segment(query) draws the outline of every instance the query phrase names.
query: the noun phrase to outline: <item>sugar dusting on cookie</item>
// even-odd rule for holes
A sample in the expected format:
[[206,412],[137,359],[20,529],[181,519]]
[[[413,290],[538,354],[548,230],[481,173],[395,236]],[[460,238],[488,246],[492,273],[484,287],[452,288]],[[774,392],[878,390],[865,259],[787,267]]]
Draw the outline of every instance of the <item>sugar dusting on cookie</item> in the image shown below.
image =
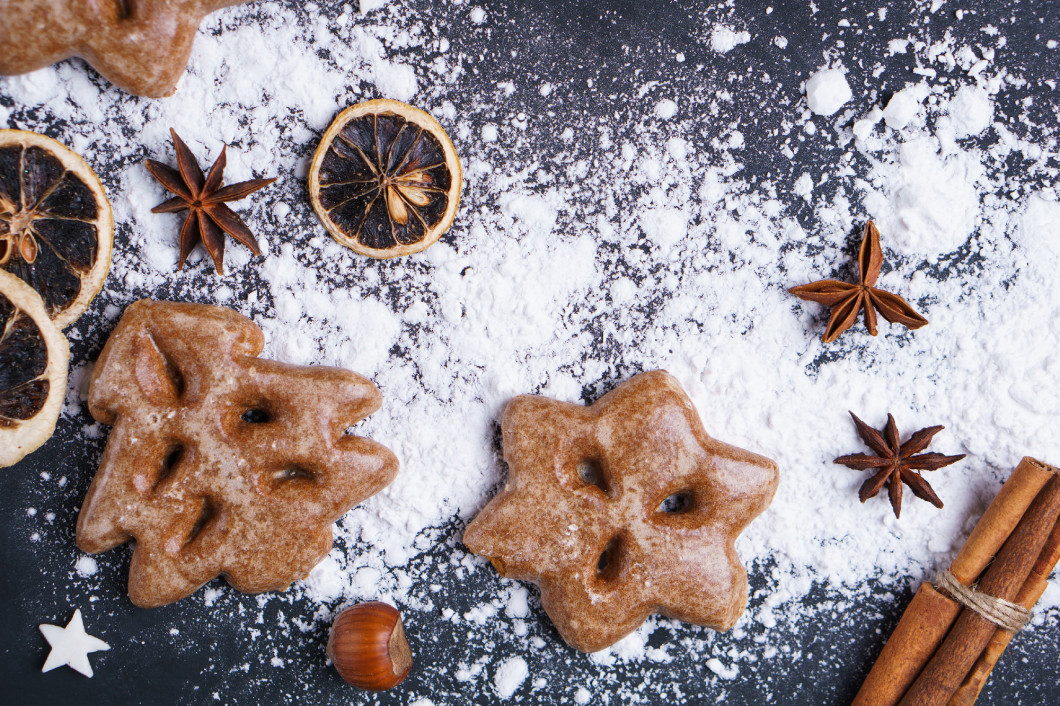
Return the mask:
[[[446,630],[462,641],[450,664],[424,664],[426,677],[518,696],[558,679],[554,662],[581,675],[570,696],[660,699],[669,687],[652,679],[653,667],[694,658],[713,695],[780,657],[792,667],[820,661],[791,639],[811,623],[866,620],[947,562],[1008,472],[1024,453],[1060,461],[1057,337],[1060,305],[1050,294],[1060,261],[1057,129],[1045,98],[1029,98],[1022,70],[995,55],[1011,28],[931,34],[911,43],[891,24],[870,45],[855,31],[877,20],[853,17],[823,44],[831,66],[841,62],[853,96],[828,116],[813,115],[799,86],[822,64],[819,45],[771,30],[737,35],[717,65],[698,66],[675,57],[689,46],[634,47],[641,76],[570,81],[559,63],[475,73],[483,59],[473,33],[505,32],[505,7],[478,14],[464,3],[410,19],[401,2],[364,1],[314,15],[294,3],[259,3],[209,16],[175,98],[145,102],[120,93],[72,62],[0,82],[0,125],[49,131],[84,155],[104,180],[117,221],[113,272],[90,314],[73,328],[75,379],[81,379],[124,306],[141,297],[209,302],[236,308],[265,329],[268,356],[300,364],[337,364],[369,377],[383,392],[384,408],[356,430],[393,448],[403,466],[393,485],[347,514],[336,528],[336,548],[293,592],[246,599],[215,583],[189,600],[206,603],[211,622],[248,624],[246,650],[291,662],[346,603],[379,598],[401,605],[412,631]],[[503,580],[459,544],[460,530],[502,480],[495,426],[506,400],[523,392],[588,403],[641,369],[667,368],[689,392],[709,433],[777,460],[782,481],[774,503],[737,543],[753,587],[749,611],[728,635],[655,619],[611,649],[580,661],[564,650],[528,586]],[[454,228],[440,243],[414,257],[380,263],[355,256],[330,239],[304,199],[306,167],[320,133],[345,105],[380,95],[418,104],[440,119],[463,157],[467,184]],[[201,251],[176,275],[175,217],[149,213],[162,195],[140,163],[147,157],[169,161],[168,128],[174,127],[203,160],[227,144],[231,180],[279,175],[271,205],[261,200],[238,208],[267,253],[263,260],[232,247],[229,275],[216,277]],[[875,424],[892,411],[903,428],[941,422],[940,451],[970,454],[961,465],[930,474],[945,509],[914,503],[895,521],[886,502],[857,503],[860,475],[830,462],[857,442],[846,409]],[[916,305],[932,323],[914,334],[885,324],[874,339],[858,324],[837,343],[822,346],[823,313],[788,296],[786,287],[847,272],[857,234],[868,216],[880,227],[889,264],[880,281]],[[107,429],[91,423],[77,391],[68,396],[64,420],[96,453],[37,482],[42,512],[20,520],[19,531],[44,550],[68,554],[73,571],[56,579],[57,596],[103,596],[127,570],[125,558],[103,556],[89,573],[68,540],[72,515],[45,522],[43,510],[81,502],[65,479],[90,476]],[[710,7],[698,43],[712,46],[711,26],[752,26],[735,10]],[[797,60],[803,71],[748,64],[755,44],[778,65]],[[1054,619],[1060,596],[1053,584],[1035,621]],[[758,121],[770,122],[773,140],[748,143]],[[625,106],[604,120],[596,116],[597,101]],[[1002,120],[993,104],[1004,101],[1020,120]],[[176,640],[196,650],[192,624]],[[878,585],[891,586],[896,597],[881,604]]]

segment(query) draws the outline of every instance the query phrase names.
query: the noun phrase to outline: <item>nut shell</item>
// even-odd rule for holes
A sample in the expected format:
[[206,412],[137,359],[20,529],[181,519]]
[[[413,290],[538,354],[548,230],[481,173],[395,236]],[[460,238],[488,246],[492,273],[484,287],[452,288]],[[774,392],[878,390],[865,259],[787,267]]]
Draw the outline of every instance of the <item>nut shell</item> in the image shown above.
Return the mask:
[[341,677],[352,685],[365,690],[380,691],[389,689],[401,683],[407,677],[412,665],[412,655],[405,635],[400,613],[397,609],[385,603],[374,601],[354,606],[342,612],[334,621],[327,647],[327,653]]

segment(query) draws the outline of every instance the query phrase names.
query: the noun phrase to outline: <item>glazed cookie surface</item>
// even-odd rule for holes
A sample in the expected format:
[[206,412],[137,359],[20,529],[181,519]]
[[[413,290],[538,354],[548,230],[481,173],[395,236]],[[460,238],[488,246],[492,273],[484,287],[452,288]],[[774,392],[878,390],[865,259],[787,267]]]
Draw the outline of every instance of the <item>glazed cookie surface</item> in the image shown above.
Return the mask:
[[677,381],[665,371],[639,373],[588,407],[535,396],[518,396],[507,405],[502,418],[502,445],[510,475],[503,489],[468,526],[463,541],[475,553],[488,558],[503,576],[534,582],[540,588],[543,606],[565,641],[585,652],[607,648],[637,628],[652,613],[720,630],[732,628],[747,603],[747,578],[734,549],[734,539],[771,501],[779,481],[777,466],[768,459],[715,440],[705,433],[697,412]]
[[220,574],[243,593],[282,590],[308,573],[332,548],[331,524],[352,507],[387,486],[397,474],[398,460],[385,446],[345,431],[381,407],[381,395],[372,383],[353,372],[320,366],[296,366],[257,358],[265,341],[260,329],[239,313],[221,307],[141,300],[128,307],[93,369],[88,406],[95,419],[113,426],[99,469],[89,488],[77,522],[76,541],[81,550],[95,554],[136,539],[129,575],[129,598],[140,607],[155,607],[179,600]]

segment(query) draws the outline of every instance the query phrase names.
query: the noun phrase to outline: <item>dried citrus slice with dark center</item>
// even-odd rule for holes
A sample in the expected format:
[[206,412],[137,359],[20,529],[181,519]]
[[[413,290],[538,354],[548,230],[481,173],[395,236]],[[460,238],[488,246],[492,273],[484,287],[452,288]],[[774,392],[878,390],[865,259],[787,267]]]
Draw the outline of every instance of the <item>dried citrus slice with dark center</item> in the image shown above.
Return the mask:
[[99,290],[109,268],[113,234],[112,211],[101,184],[89,166],[77,155],[54,140],[39,134],[15,130],[0,130],[0,268],[21,278],[39,293],[50,316],[60,327],[65,327],[81,315]]
[[52,436],[65,397],[69,352],[67,340],[48,316],[40,296],[19,278],[0,270],[0,467],[12,465],[37,448]]
[[329,231],[338,242],[360,253],[377,258],[384,258],[415,253],[432,245],[450,226],[456,214],[462,182],[462,169],[453,145],[437,121],[425,112],[397,101],[381,99],[358,104],[343,111],[326,131],[312,161],[309,178],[311,202]]

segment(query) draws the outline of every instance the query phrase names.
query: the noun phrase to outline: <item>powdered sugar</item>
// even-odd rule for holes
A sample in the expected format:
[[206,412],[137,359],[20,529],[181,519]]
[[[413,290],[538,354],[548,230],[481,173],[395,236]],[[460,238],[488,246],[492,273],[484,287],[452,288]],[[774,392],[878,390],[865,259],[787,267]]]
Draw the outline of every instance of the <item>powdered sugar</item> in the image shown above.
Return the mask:
[[729,667],[724,664],[717,658],[711,658],[707,660],[706,665],[709,669],[720,677],[727,680],[732,680],[738,675],[739,671],[738,667],[734,666]]
[[359,8],[362,13],[367,13],[384,6],[391,0],[359,0]]
[[75,565],[75,570],[80,577],[86,578],[95,575],[98,570],[98,564],[91,556],[82,556],[77,561]]
[[669,99],[662,99],[655,105],[654,112],[655,116],[661,119],[668,119],[672,118],[677,114],[678,106],[675,100]]
[[497,694],[502,700],[510,699],[523,683],[529,675],[528,665],[522,657],[517,656],[509,659],[498,667],[494,679],[494,683]]
[[980,135],[991,125],[993,118],[993,103],[988,93],[983,89],[976,86],[968,85],[962,87],[957,91],[949,105],[948,115],[952,129],[956,138]]
[[923,114],[922,102],[931,91],[926,83],[921,82],[904,88],[893,95],[882,112],[882,116],[886,122],[887,126],[896,130],[900,130],[913,123],[919,115]]
[[812,75],[806,82],[805,87],[807,104],[811,111],[818,115],[827,116],[833,115],[852,98],[852,92],[846,80],[844,70],[837,68],[822,68]]
[[750,33],[746,31],[737,31],[727,25],[721,24],[716,24],[711,32],[710,41],[710,46],[714,51],[722,54],[727,53],[739,45],[748,43],[750,40]]
[[947,156],[940,153],[938,139],[924,136],[911,139],[898,146],[894,158],[878,163],[869,173],[864,205],[888,239],[887,243],[899,251],[921,253],[927,256],[952,252],[965,243],[975,229],[979,215],[978,181],[984,178],[983,168],[977,156],[961,152]]
[[[572,662],[583,675],[568,697],[585,704],[614,687],[608,673],[694,658],[714,685],[742,682],[775,654],[798,663],[792,643],[807,619],[834,610],[838,596],[865,599],[868,579],[900,588],[943,567],[1008,472],[1024,453],[1058,462],[1060,304],[1048,295],[1060,263],[1055,124],[1023,131],[995,116],[995,107],[1017,83],[988,55],[1000,39],[897,40],[905,57],[948,78],[905,73],[890,83],[873,72],[887,51],[860,63],[835,46],[823,72],[816,54],[796,81],[755,78],[750,104],[727,78],[737,51],[704,80],[692,62],[669,62],[659,75],[640,77],[621,99],[635,108],[614,116],[568,109],[580,95],[559,65],[542,77],[500,71],[486,84],[475,78],[477,57],[456,48],[461,34],[503,27],[503,11],[453,4],[451,25],[398,19],[395,3],[363,2],[314,14],[289,4],[258,3],[212,15],[197,40],[190,70],[173,99],[140,102],[94,79],[76,62],[0,82],[0,121],[32,129],[48,126],[102,172],[119,226],[112,274],[92,314],[74,329],[97,347],[126,303],[144,296],[213,302],[239,309],[265,328],[269,356],[293,362],[342,365],[368,376],[382,389],[385,407],[356,430],[390,446],[403,462],[395,483],[347,515],[336,528],[336,549],[288,594],[267,594],[249,614],[222,583],[197,596],[214,616],[255,627],[268,645],[296,638],[275,637],[270,609],[295,614],[307,633],[325,629],[336,609],[375,597],[396,602],[410,618],[450,632],[466,651],[421,669],[505,698],[534,690],[550,661]],[[459,530],[505,477],[496,442],[498,416],[509,397],[528,392],[588,402],[637,370],[668,368],[692,395],[709,433],[777,460],[782,484],[774,504],[737,542],[754,587],[750,610],[730,636],[655,619],[611,649],[577,662],[548,630],[535,592],[496,573],[458,545]],[[452,233],[421,255],[382,263],[357,257],[331,240],[306,203],[303,178],[319,134],[341,107],[378,94],[410,101],[436,114],[453,138],[467,173],[462,206]],[[198,252],[185,272],[175,274],[177,217],[149,213],[165,196],[139,163],[148,156],[172,163],[168,127],[174,126],[203,162],[229,143],[228,181],[279,175],[282,181],[236,205],[263,244],[264,260],[230,242],[223,279]],[[932,448],[970,458],[929,476],[946,509],[908,500],[898,521],[883,498],[857,503],[862,475],[830,463],[836,455],[862,450],[846,410],[878,426],[891,411],[905,433],[929,424],[946,424]],[[820,343],[826,312],[788,296],[787,287],[826,277],[851,278],[857,236],[866,216],[877,220],[887,257],[880,285],[905,297],[932,322],[914,334],[884,323],[875,340],[858,325],[833,345]],[[775,42],[776,33],[735,31],[740,18],[712,16],[700,41],[713,50],[803,51],[797,39]],[[94,575],[77,569],[77,588],[96,591],[102,575],[124,576],[123,559],[107,557]],[[73,399],[64,424],[84,424],[82,442],[103,434]],[[782,138],[765,144],[762,106],[772,103],[783,113],[772,128]],[[620,693],[650,700],[666,697],[648,682]],[[669,78],[679,64],[697,89],[676,91]],[[773,145],[793,163],[757,161]],[[815,604],[804,596],[817,590],[835,591]],[[1053,586],[1042,605],[1060,605]]]

